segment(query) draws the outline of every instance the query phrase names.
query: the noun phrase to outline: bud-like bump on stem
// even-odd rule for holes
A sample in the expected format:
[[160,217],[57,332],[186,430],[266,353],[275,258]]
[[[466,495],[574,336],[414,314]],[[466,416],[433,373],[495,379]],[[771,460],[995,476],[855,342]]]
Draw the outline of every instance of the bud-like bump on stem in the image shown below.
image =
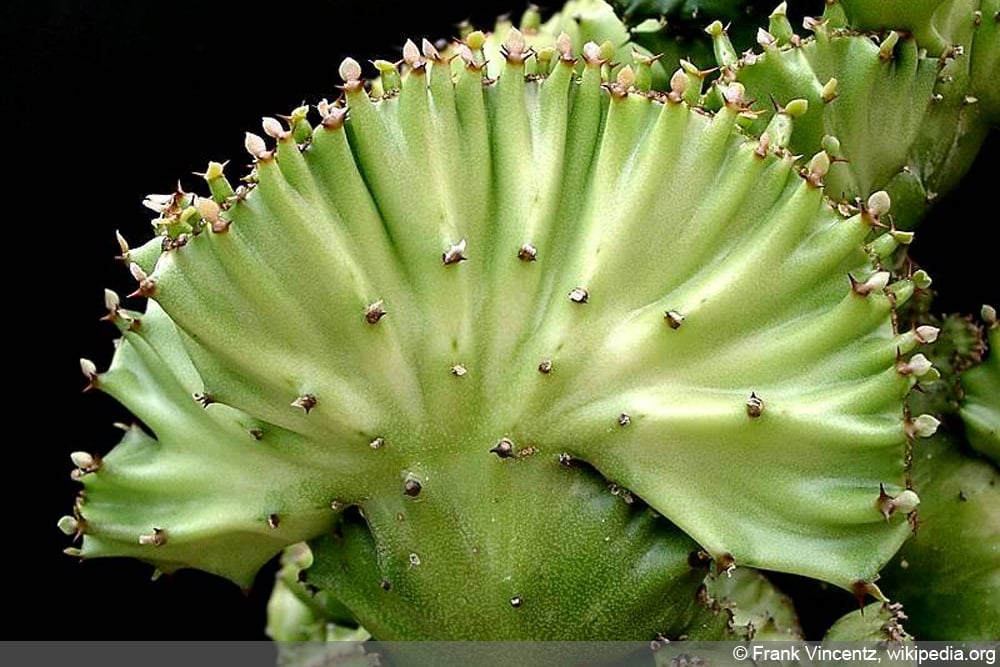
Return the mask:
[[425,70],[427,62],[414,42],[409,38],[403,46],[402,53],[404,62],[416,73],[421,73]]
[[104,304],[110,316],[117,314],[120,308],[120,297],[115,291],[106,288],[104,291]]
[[521,65],[533,54],[533,50],[526,43],[523,33],[516,28],[511,28],[504,42],[500,48],[501,53],[510,64],[517,65]]
[[133,293],[128,296],[132,297],[137,296],[149,297],[153,295],[155,291],[155,279],[147,275],[143,269],[136,263],[130,263],[129,268],[130,272],[134,278],[139,283],[138,287]]
[[626,65],[620,69],[613,84],[609,84],[608,89],[614,98],[622,98],[626,97],[633,86],[635,82],[635,74],[630,65]]
[[885,492],[884,485],[880,484],[880,490],[878,498],[875,505],[888,523],[891,516],[898,511],[908,514],[917,508],[920,502],[918,495],[913,491],[909,489],[904,490],[896,496],[891,496]]
[[308,415],[317,404],[318,400],[315,395],[308,393],[300,396],[293,401],[290,405],[296,408],[301,408]]
[[746,402],[746,412],[749,417],[754,418],[758,418],[763,414],[764,408],[764,401],[753,392],[752,391]]
[[923,414],[905,424],[905,431],[908,437],[913,438],[919,437],[924,438],[931,437],[937,430],[940,424],[939,420],[931,415],[927,414]]
[[914,331],[914,337],[922,344],[927,344],[935,342],[938,338],[941,329],[928,325],[923,325],[917,327]]
[[582,49],[582,54],[586,65],[590,67],[596,67],[602,65],[604,62],[601,56],[601,47],[596,42],[590,41],[585,43]]
[[272,154],[268,149],[265,142],[262,137],[250,132],[245,133],[244,147],[251,156],[258,160],[266,160],[271,158]]
[[385,443],[384,437],[376,437],[369,442],[369,447],[373,450],[377,450],[383,447]]
[[80,365],[81,371],[88,383],[87,389],[95,385],[98,379],[98,373],[96,365],[91,360],[84,358],[80,358]]
[[514,447],[512,441],[507,438],[503,438],[498,441],[494,447],[489,450],[490,452],[496,454],[500,459],[511,458],[514,456]]
[[451,374],[457,377],[462,377],[466,375],[468,371],[466,367],[462,364],[454,364],[450,370]]
[[552,372],[553,368],[553,364],[551,360],[547,359],[543,359],[538,366],[538,371],[543,374],[548,374]]
[[202,197],[198,197],[196,206],[199,213],[204,220],[209,224],[212,231],[216,233],[223,233],[227,231],[229,227],[229,221],[221,219],[221,208],[213,199]]
[[442,59],[438,50],[430,41],[424,38],[421,44],[421,50],[424,57],[433,62],[441,62]]
[[405,495],[409,497],[416,497],[422,492],[422,484],[417,479],[410,477],[405,480],[403,488]]
[[442,255],[442,263],[446,266],[458,263],[467,260],[465,253],[467,247],[467,243],[465,239],[461,239],[457,244],[450,245]]
[[141,534],[138,539],[138,544],[145,546],[161,546],[166,543],[167,536],[165,531],[163,529],[154,527],[151,533],[145,534]]
[[887,61],[892,59],[894,49],[899,39],[899,34],[895,31],[890,31],[881,44],[879,48],[879,59]]
[[349,92],[355,92],[363,88],[362,75],[362,70],[360,64],[352,58],[348,57],[341,62],[338,72],[341,78],[344,82],[344,88]]
[[832,102],[837,96],[837,89],[840,82],[835,78],[830,78],[822,88],[821,93],[821,99],[826,103]]
[[931,361],[924,355],[919,353],[914,355],[907,361],[897,363],[897,371],[902,375],[906,376],[911,375],[915,377],[920,377],[928,373],[933,367]]
[[272,117],[262,117],[262,130],[270,137],[280,141],[284,140],[290,137],[290,133],[283,127],[280,121]]
[[921,269],[914,272],[911,277],[911,280],[915,288],[922,290],[928,289],[932,284],[932,280],[929,274],[922,269]]
[[773,35],[763,28],[758,28],[756,36],[756,40],[759,45],[766,48],[775,46],[777,44],[777,40],[774,35]]
[[623,412],[619,414],[618,419],[617,419],[619,426],[624,427],[628,427],[631,423],[631,418],[629,414]]
[[665,320],[670,328],[676,330],[682,325],[685,320],[685,316],[674,310],[667,310],[664,316]]
[[387,313],[384,307],[384,301],[380,299],[367,306],[365,313],[365,318],[366,322],[373,325],[378,323]]
[[557,36],[555,43],[555,47],[560,54],[560,57],[562,61],[571,63],[575,61],[572,51],[572,42],[570,36],[564,31]]
[[100,469],[100,459],[96,456],[86,452],[81,451],[77,451],[70,454],[71,461],[78,469],[84,472],[94,472]]
[[889,272],[883,271],[874,272],[866,281],[858,281],[851,275],[848,276],[851,283],[851,288],[854,293],[864,297],[874,292],[881,291],[888,285],[891,276]]
[[587,303],[589,296],[587,290],[581,287],[575,287],[568,294],[569,299],[575,303],[583,304]]
[[74,537],[78,535],[80,530],[80,524],[78,520],[71,516],[62,516],[57,523],[57,526],[62,533],[67,536]]
[[988,305],[983,305],[980,314],[982,319],[990,329],[997,327],[998,322],[998,317],[996,309],[992,306]]
[[810,186],[819,188],[823,186],[823,179],[828,172],[831,164],[830,157],[825,151],[821,151],[812,157],[808,165],[806,173],[806,180]]
[[521,261],[528,262],[536,261],[537,257],[537,250],[535,246],[530,243],[525,243],[520,248],[518,252],[518,257]]

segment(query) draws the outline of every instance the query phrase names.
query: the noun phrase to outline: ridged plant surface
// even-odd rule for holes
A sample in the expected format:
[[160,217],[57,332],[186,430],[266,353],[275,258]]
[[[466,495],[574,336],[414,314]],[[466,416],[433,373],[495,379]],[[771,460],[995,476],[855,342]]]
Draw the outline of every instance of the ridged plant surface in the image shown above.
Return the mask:
[[84,489],[75,513],[84,557],[133,555],[166,570],[193,566],[248,584],[257,568],[286,545],[315,538],[316,565],[338,596],[378,638],[648,636],[657,628],[709,628],[691,605],[704,574],[688,565],[689,553],[703,548],[721,570],[744,565],[808,575],[863,592],[911,532],[904,507],[909,439],[932,432],[935,420],[906,414],[905,397],[927,367],[913,350],[927,335],[894,327],[893,310],[915,290],[908,278],[891,282],[880,261],[897,246],[897,236],[878,227],[889,203],[880,193],[859,209],[837,211],[781,144],[748,139],[736,126],[747,105],[734,85],[716,113],[691,108],[676,95],[647,95],[631,90],[631,69],[605,80],[595,44],[579,62],[564,48],[546,76],[523,76],[530,53],[512,32],[500,78],[485,81],[473,57],[455,75],[431,48],[404,51],[410,70],[398,94],[372,100],[353,61],[344,64],[345,106],[324,103],[315,129],[300,112],[290,128],[266,119],[270,143],[250,134],[246,145],[255,158],[249,185],[232,190],[216,164],[206,174],[212,198],[182,194],[152,199],[163,235],[125,255],[148,303],[145,314],[123,309],[111,295],[108,314],[124,333],[108,372],[84,368],[94,386],[114,396],[141,420],[104,459],[75,457]]

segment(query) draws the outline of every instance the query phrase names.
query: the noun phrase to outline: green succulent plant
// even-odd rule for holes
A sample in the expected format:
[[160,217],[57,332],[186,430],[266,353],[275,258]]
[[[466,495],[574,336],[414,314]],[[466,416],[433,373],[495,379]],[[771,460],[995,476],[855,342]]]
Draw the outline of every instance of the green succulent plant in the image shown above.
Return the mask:
[[[805,39],[794,34],[781,6],[759,35],[762,53],[738,55],[721,22],[707,28],[719,72],[654,57],[604,3],[576,0],[547,22],[530,9],[517,30],[505,23],[442,48],[407,41],[400,65],[380,60],[372,83],[352,58],[340,64],[343,95],[262,123],[267,138],[246,134],[252,172],[235,188],[218,162],[207,166],[205,194],[149,195],[156,238],[121,253],[138,285],[127,306],[109,290],[105,306],[122,335],[109,370],[81,362],[89,386],[112,395],[139,419],[108,454],[73,453],[82,493],[59,527],[83,540],[73,556],[134,556],[165,572],[196,567],[247,586],[265,563],[286,549],[270,609],[269,633],[277,639],[626,639],[802,636],[792,602],[757,569],[812,577],[878,602],[889,626],[902,619],[896,596],[911,596],[905,582],[889,590],[874,583],[895,556],[936,569],[938,541],[986,541],[983,578],[968,594],[987,602],[953,631],[974,634],[998,629],[994,503],[971,503],[966,517],[910,542],[924,493],[946,485],[920,455],[946,412],[959,410],[974,446],[996,459],[996,356],[951,382],[948,400],[913,410],[942,374],[920,348],[936,342],[942,328],[899,317],[913,295],[926,299],[930,278],[899,260],[930,197],[955,185],[996,119],[997,7],[954,1],[948,11],[830,5]],[[836,624],[830,638],[868,632],[875,626],[854,618]],[[911,594],[932,625],[935,588]],[[979,462],[940,466],[943,481],[978,466]],[[878,114],[864,100],[878,90]]]

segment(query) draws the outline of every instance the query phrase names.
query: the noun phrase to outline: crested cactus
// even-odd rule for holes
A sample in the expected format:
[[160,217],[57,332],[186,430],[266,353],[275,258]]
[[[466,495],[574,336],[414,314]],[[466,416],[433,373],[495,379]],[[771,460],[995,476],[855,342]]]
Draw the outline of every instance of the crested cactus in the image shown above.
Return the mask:
[[[137,288],[127,301],[108,291],[106,316],[122,334],[110,369],[80,362],[88,387],[109,393],[141,419],[108,454],[73,453],[74,475],[84,488],[60,529],[83,540],[74,556],[134,556],[165,572],[196,567],[248,586],[259,567],[287,547],[268,627],[276,639],[623,639],[799,636],[793,605],[753,568],[804,575],[889,604],[875,579],[912,533],[920,500],[909,463],[940,419],[911,409],[911,395],[941,376],[921,349],[940,333],[924,322],[902,323],[899,310],[930,283],[926,273],[897,270],[911,234],[896,231],[895,220],[916,218],[905,192],[901,214],[892,182],[928,131],[923,107],[884,120],[906,128],[905,139],[885,156],[869,145],[874,131],[855,106],[837,113],[818,72],[836,73],[845,99],[875,85],[902,99],[932,97],[941,61],[927,61],[914,40],[881,44],[816,23],[813,42],[776,35],[759,56],[736,56],[719,23],[708,28],[723,71],[706,90],[706,73],[686,61],[671,77],[652,53],[632,49],[628,32],[606,4],[573,0],[595,12],[589,24],[573,6],[545,23],[531,10],[520,27],[470,33],[446,49],[407,41],[400,64],[377,60],[378,78],[370,86],[353,58],[341,63],[342,97],[261,122],[264,136],[246,134],[252,172],[235,188],[219,162],[207,166],[203,194],[149,195],[156,238],[135,248],[119,239]],[[952,158],[936,145],[918,155],[927,175]],[[970,130],[959,163],[968,162],[987,125]],[[768,90],[782,104],[758,119]],[[852,16],[851,2],[831,22]]]

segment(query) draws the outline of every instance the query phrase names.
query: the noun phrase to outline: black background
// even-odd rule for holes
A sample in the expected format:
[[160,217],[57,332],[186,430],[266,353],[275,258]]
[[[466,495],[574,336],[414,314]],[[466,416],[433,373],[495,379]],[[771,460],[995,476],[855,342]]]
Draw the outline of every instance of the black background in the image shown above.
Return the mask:
[[[151,583],[149,566],[124,560],[77,563],[60,553],[68,543],[54,525],[70,507],[76,486],[68,479],[71,450],[108,451],[118,437],[110,423],[128,418],[107,396],[83,393],[77,358],[87,356],[104,369],[110,360],[114,330],[100,323],[104,286],[127,294],[135,285],[115,256],[115,228],[137,244],[150,237],[150,213],[140,205],[147,192],[170,192],[179,177],[188,190],[200,187],[195,175],[210,160],[249,161],[242,147],[243,130],[259,131],[261,116],[285,113],[301,103],[335,96],[336,68],[343,56],[397,58],[405,37],[451,37],[459,20],[470,18],[485,27],[502,11],[520,14],[526,3],[510,0],[432,3],[337,2],[275,3],[261,10],[243,2],[192,0],[90,0],[30,3],[6,1],[0,9],[0,68],[7,79],[1,96],[5,163],[16,175],[7,181],[0,215],[6,294],[2,323],[8,344],[4,346],[3,495],[0,517],[6,638],[97,639],[219,639],[262,638],[269,569],[247,596],[228,582],[192,571]],[[1000,217],[996,208],[998,143],[996,133],[961,191],[942,201],[935,220],[923,226],[915,250],[946,295],[941,308],[973,312],[986,299],[998,300],[996,269]],[[816,591],[828,616],[838,615],[853,605],[845,593]]]

